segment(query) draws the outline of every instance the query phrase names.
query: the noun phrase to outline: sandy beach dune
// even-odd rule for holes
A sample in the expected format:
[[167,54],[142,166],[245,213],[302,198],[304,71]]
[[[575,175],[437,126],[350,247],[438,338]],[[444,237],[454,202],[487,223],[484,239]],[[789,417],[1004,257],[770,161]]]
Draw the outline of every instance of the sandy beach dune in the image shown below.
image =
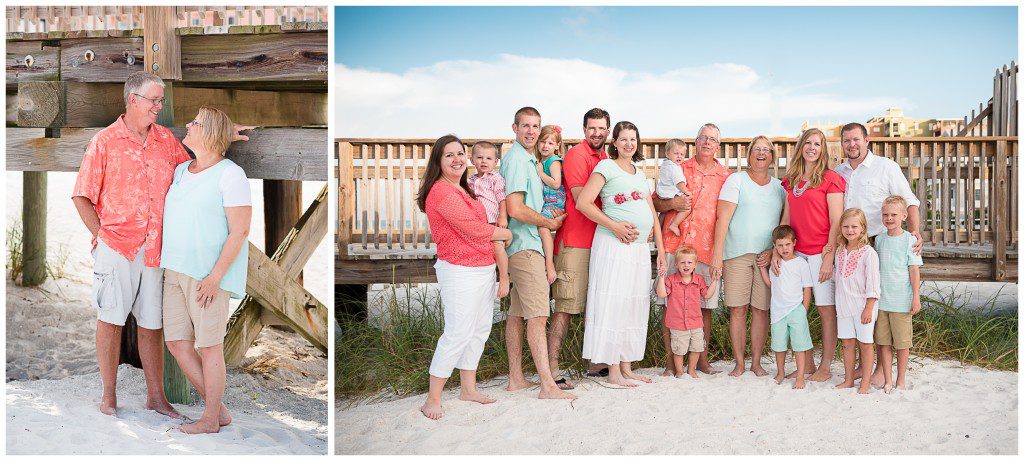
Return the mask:
[[[737,379],[722,374],[695,379],[660,377],[653,368],[640,371],[655,381],[633,389],[612,389],[603,380],[578,383],[576,402],[536,400],[536,389],[510,393],[503,389],[503,379],[482,383],[484,390],[499,401],[487,406],[456,400],[457,389],[445,392],[443,403],[446,414],[440,421],[429,421],[418,412],[424,395],[384,403],[355,405],[339,400],[336,415],[336,454],[788,454],[819,455],[862,454],[1016,454],[1018,437],[1018,373],[963,367],[954,362],[913,358],[909,379],[913,389],[885,395],[880,391],[860,396],[853,390],[833,390],[842,367],[834,363],[832,380],[827,383],[809,383],[806,391],[791,390],[791,380],[777,386],[770,377],[757,377],[749,372]],[[719,362],[715,368],[725,371],[731,363]]]

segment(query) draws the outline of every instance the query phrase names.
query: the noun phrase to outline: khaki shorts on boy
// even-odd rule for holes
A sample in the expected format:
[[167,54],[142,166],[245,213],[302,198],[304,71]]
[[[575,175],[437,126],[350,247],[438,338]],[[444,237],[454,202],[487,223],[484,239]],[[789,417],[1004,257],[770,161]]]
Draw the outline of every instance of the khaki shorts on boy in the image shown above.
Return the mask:
[[220,288],[217,293],[207,306],[203,307],[196,299],[197,287],[200,281],[181,273],[166,268],[163,289],[164,296],[163,303],[164,333],[165,341],[194,341],[196,348],[210,347],[223,343],[229,316],[229,305],[230,293]]
[[908,349],[912,347],[912,315],[908,312],[892,312],[879,310],[878,317],[875,325],[874,336],[876,344],[881,345],[892,346],[896,349]]
[[770,289],[763,279],[756,264],[757,254],[750,253],[723,261],[723,274],[725,305],[729,307],[737,307],[749,305],[760,310],[768,310],[770,306],[770,299],[771,293]]
[[553,256],[557,277],[552,286],[552,294],[555,301],[554,312],[562,312],[570,314],[582,314],[586,306],[589,274],[590,249],[561,246],[557,255]]
[[689,352],[704,352],[705,346],[703,328],[697,328],[688,330],[678,330],[670,329],[671,347],[672,353],[676,355],[685,355]]
[[526,320],[537,317],[549,317],[551,311],[549,293],[549,285],[547,280],[544,255],[534,250],[523,250],[512,255],[509,259],[509,270],[511,286],[510,296],[511,300],[508,316],[521,317]]

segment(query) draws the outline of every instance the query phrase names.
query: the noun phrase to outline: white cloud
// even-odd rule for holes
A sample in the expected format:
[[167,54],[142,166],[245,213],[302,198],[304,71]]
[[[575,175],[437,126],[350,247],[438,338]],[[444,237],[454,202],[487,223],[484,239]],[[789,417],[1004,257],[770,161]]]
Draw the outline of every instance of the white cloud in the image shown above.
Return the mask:
[[562,124],[568,137],[579,137],[582,114],[592,107],[603,107],[612,114],[613,122],[627,119],[637,124],[644,137],[692,137],[698,125],[711,120],[722,127],[724,137],[744,137],[762,133],[774,136],[794,136],[803,120],[860,118],[907,102],[896,98],[835,94],[824,91],[835,82],[800,82],[789,89],[765,82],[754,69],[741,64],[722,63],[680,68],[661,73],[627,71],[632,62],[623,62],[620,69],[579,60],[528,57],[504,54],[492,61],[463,60],[439,62],[427,67],[414,68],[400,74],[337,66],[337,85],[332,93],[336,100],[336,135],[346,137],[435,138],[450,132],[463,137],[512,137],[511,124],[514,111],[527,104],[540,109],[544,123]]

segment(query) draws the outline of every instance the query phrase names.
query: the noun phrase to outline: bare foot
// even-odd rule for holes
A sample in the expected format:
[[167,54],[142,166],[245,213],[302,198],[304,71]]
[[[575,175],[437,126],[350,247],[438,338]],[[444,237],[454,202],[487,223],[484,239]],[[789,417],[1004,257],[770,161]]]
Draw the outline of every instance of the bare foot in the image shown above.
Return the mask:
[[103,396],[98,406],[100,412],[107,415],[112,416],[117,416],[116,411],[117,403],[116,396],[107,397]]
[[756,376],[761,377],[766,376],[770,373],[767,371],[762,367],[758,364],[759,365],[752,365],[751,370]]
[[636,374],[631,371],[630,372],[624,373],[623,372],[623,376],[629,379],[640,381],[646,383],[650,383],[654,382],[650,379]]
[[847,381],[848,380],[844,380],[843,382],[833,387],[836,389],[841,389],[850,388],[854,387],[855,383],[851,380]]
[[[785,377],[788,379],[796,378],[798,374],[798,371],[794,371],[789,374]],[[809,370],[805,370],[805,376],[814,374],[816,371],[815,369],[811,369]]]
[[692,378],[699,378],[699,375],[695,372],[697,371],[692,371],[694,372],[689,372],[688,375]]
[[483,404],[490,404],[496,402],[496,400],[477,391],[472,391],[472,392],[463,390],[460,394],[459,399],[464,401],[468,401],[475,402]]
[[862,376],[862,369],[861,367],[857,367],[854,371],[854,380],[860,379]]
[[889,394],[892,390],[893,389],[893,385],[890,383],[888,384],[884,384],[883,387],[883,391],[885,394]]
[[178,412],[164,399],[162,402],[154,401],[147,402],[144,407],[145,409],[155,411],[166,416],[176,419],[186,420],[186,418]]
[[896,383],[896,388],[900,390],[907,390],[908,388],[908,386],[906,384],[906,382],[900,382],[898,379]]
[[219,426],[226,426],[230,424],[233,420],[226,406],[222,402],[219,414]]
[[510,380],[508,385],[507,390],[511,392],[529,388],[538,384],[538,383],[531,381],[527,380],[519,381],[514,381]]
[[729,376],[736,377],[741,376],[746,371],[745,366],[743,363],[737,363],[733,370],[729,373]]
[[680,231],[678,225],[674,224],[670,224],[669,226],[669,230],[677,236],[681,235],[680,234]]
[[698,365],[697,369],[703,373],[710,375],[712,375],[720,373],[721,371],[713,369],[709,364],[702,367]]
[[194,434],[215,433],[219,432],[220,428],[219,422],[206,420],[201,418],[200,420],[193,423],[178,426],[178,431],[188,434]]
[[792,388],[795,389],[804,389],[805,387],[805,380],[798,377]]
[[813,382],[823,382],[829,380],[832,376],[830,372],[816,372],[807,379]]
[[551,389],[542,389],[538,395],[538,399],[568,399],[573,400],[577,398],[577,396],[560,389],[557,386]]
[[432,420],[436,420],[440,419],[444,415],[443,411],[441,407],[440,401],[434,402],[428,400],[420,409],[421,413],[426,417]]
[[871,385],[877,387],[882,387],[884,384],[884,375],[880,372],[872,374],[870,382]]
[[666,376],[664,377],[670,376],[674,376],[678,377],[680,375],[675,373],[668,368],[665,368],[660,374],[660,376]]
[[625,379],[617,379],[609,378],[607,382],[610,384],[613,384],[626,387],[638,387],[639,385]]
[[785,376],[781,373],[780,373],[776,375],[775,380],[776,383],[781,385],[781,384],[787,377]]
[[863,385],[859,386],[858,393],[859,394],[869,394],[871,391],[871,387],[869,382],[868,385]]

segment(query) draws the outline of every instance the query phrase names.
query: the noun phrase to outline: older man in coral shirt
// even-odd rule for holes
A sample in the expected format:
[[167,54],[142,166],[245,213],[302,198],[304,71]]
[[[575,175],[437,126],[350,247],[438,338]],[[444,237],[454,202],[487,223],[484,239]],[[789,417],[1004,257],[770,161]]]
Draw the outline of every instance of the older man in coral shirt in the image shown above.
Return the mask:
[[[97,358],[102,382],[102,392],[99,411],[116,417],[116,386],[121,334],[129,312],[137,319],[139,352],[147,386],[146,408],[174,418],[183,418],[166,399],[163,386],[162,273],[160,266],[163,212],[166,194],[172,181],[175,167],[191,158],[182,145],[168,129],[155,123],[164,103],[164,82],[157,76],[141,71],[129,76],[124,86],[125,113],[90,140],[81,164],[72,197],[77,210],[93,238],[94,275],[92,303],[98,312],[96,335]],[[249,139],[236,133],[235,140]]]
[[[665,251],[671,259],[668,263],[670,274],[675,268],[673,253],[681,245],[687,245],[696,249],[698,262],[695,272],[705,277],[709,282],[709,290],[713,290],[713,295],[702,301],[702,313],[706,345],[709,344],[711,325],[711,310],[719,307],[719,277],[712,277],[709,265],[712,259],[719,193],[730,171],[715,158],[719,151],[720,143],[720,130],[715,124],[707,123],[700,128],[696,141],[696,155],[684,161],[682,166],[692,197],[679,196],[671,200],[653,199],[657,211],[666,213],[665,226],[662,233],[664,240]],[[667,227],[675,213],[692,207],[692,212],[680,226],[680,235],[670,232]],[[720,372],[711,368],[706,349],[701,352],[697,367],[702,373],[713,374]],[[664,336],[668,337],[667,327],[662,325]],[[666,372],[675,372],[669,362]],[[665,302],[659,298],[659,303]]]

